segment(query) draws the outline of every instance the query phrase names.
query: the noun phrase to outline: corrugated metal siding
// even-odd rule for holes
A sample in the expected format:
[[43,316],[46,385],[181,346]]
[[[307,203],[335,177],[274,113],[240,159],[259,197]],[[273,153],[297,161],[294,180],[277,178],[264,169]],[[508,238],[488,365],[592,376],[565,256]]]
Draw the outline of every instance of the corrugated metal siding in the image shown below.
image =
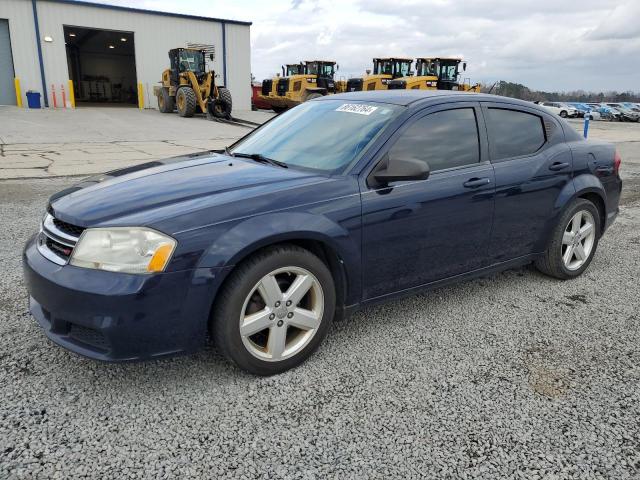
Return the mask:
[[32,7],[30,0],[0,0],[0,18],[8,19],[13,61],[15,74],[21,81],[23,103],[26,104],[26,90],[42,91],[39,68],[37,48],[33,23]]
[[[64,25],[134,32],[137,78],[149,90],[144,103],[157,109],[157,102],[152,93],[153,86],[159,82],[162,71],[168,67],[168,49],[183,46],[190,42],[215,45],[218,53],[213,63],[214,68],[222,79],[222,26],[219,22],[122,11],[81,5],[76,5],[38,0],[38,7],[41,38],[52,36],[53,42],[42,42],[45,71],[48,89],[53,83],[58,90],[61,84],[66,84],[69,77],[65,50],[63,29]],[[13,45],[15,70],[23,79],[23,90],[31,88],[42,92],[31,6],[31,0],[1,0],[0,5],[0,18],[9,18]],[[227,74],[234,101],[234,109],[250,109],[249,71],[250,59],[249,26],[227,24]]]
[[249,26],[226,24],[226,44],[227,78],[232,93],[235,110],[249,110],[251,107],[250,101],[251,91],[251,69],[250,46],[250,31]]

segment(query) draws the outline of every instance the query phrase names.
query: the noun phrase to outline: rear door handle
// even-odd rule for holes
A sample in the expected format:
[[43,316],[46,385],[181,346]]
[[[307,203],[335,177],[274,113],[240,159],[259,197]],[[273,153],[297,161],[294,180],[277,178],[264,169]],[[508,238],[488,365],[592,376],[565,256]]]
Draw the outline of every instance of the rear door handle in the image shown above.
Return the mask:
[[612,166],[600,166],[595,169],[597,173],[602,174],[608,175],[613,173],[614,169]]
[[562,170],[568,167],[569,167],[569,163],[565,162],[555,162],[549,166],[549,170],[553,171],[557,171]]
[[480,178],[474,177],[463,183],[464,188],[477,188],[486,185],[490,184],[491,182],[490,178],[485,178],[487,177]]

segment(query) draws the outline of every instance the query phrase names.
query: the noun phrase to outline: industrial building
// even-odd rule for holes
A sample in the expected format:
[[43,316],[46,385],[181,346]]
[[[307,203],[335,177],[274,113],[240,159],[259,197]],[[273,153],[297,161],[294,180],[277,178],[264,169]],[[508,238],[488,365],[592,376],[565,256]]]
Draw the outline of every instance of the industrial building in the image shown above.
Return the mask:
[[153,94],[153,86],[158,84],[163,70],[169,67],[168,50],[178,47],[192,47],[204,49],[213,56],[206,67],[216,72],[218,82],[227,86],[232,93],[235,110],[250,110],[251,86],[250,53],[250,22],[153,11],[72,0],[0,0],[0,105],[13,105],[26,102],[25,95],[28,90],[41,93],[43,106],[63,106],[63,101],[68,104],[72,84],[76,104],[97,106],[117,104],[157,108],[157,101]]

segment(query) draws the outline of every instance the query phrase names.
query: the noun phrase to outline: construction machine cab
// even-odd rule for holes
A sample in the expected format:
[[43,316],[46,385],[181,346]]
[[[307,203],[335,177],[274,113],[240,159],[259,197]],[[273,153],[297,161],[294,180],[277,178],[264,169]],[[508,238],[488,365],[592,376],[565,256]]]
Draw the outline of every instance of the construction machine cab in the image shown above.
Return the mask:
[[[442,90],[449,90],[458,89],[459,67],[462,60],[458,58],[418,58],[416,61],[416,76],[433,76],[437,77],[437,89]],[[466,63],[462,63],[464,71],[466,68]]]
[[391,76],[391,78],[397,78],[411,75],[411,68],[413,61],[412,59],[400,58],[373,58],[373,75],[380,75]]
[[286,66],[282,66],[283,77],[287,77],[295,75],[302,75],[306,73],[306,66],[302,63],[290,64],[286,64]]
[[382,90],[387,89],[388,82],[394,79],[411,75],[412,73],[411,68],[413,63],[413,59],[393,57],[387,58],[373,58],[373,73],[360,77],[350,78],[347,82],[346,91],[377,90]]

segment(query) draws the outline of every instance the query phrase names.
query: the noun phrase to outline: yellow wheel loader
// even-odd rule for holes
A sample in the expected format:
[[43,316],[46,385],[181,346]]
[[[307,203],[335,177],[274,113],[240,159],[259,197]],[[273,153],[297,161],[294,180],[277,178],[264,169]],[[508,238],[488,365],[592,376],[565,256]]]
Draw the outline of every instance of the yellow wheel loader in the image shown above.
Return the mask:
[[286,76],[263,80],[260,98],[271,106],[275,112],[280,112],[311,99],[344,91],[344,82],[336,82],[334,78],[337,67],[336,62],[323,60],[305,61],[302,71],[288,71]]
[[458,58],[446,58],[442,57],[428,58],[416,58],[416,74],[413,76],[402,77],[388,82],[388,89],[410,89],[433,90],[455,90],[475,92],[480,92],[480,84],[472,85],[468,81],[462,82],[458,82],[461,75],[459,68],[462,63],[462,71],[466,71],[466,63]]
[[[206,71],[205,60],[206,51],[202,50],[183,48],[169,50],[170,68],[163,71],[162,75],[161,86],[154,86],[154,93],[157,97],[159,110],[163,113],[172,113],[176,108],[181,117],[192,117],[197,111],[218,118],[231,119],[232,103],[232,97],[228,89],[215,83],[215,73],[211,71]],[[213,61],[213,54],[208,57]]]
[[373,58],[373,70],[363,77],[351,78],[346,82],[346,91],[351,92],[355,91],[386,90],[389,81],[398,78],[406,77],[412,75],[411,68],[413,61],[412,59],[404,58],[391,57],[389,58]]
[[[295,64],[288,64],[281,66],[282,72],[282,77],[289,77],[295,75],[301,75],[306,73],[306,69],[304,63],[300,62]],[[261,97],[270,96],[268,95],[276,96],[276,88],[278,81],[281,77],[277,75],[271,79],[267,79],[263,80],[262,84],[261,93]]]

